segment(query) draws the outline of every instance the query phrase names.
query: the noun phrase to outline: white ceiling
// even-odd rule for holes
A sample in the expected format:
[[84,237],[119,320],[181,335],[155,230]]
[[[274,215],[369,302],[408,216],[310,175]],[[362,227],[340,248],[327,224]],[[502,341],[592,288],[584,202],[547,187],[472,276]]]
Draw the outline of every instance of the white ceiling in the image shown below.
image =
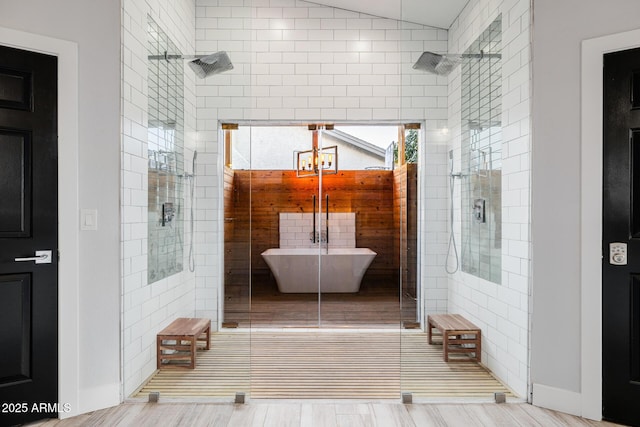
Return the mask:
[[307,0],[309,2],[387,18],[417,23],[434,27],[448,29],[453,22],[468,2],[468,0]]

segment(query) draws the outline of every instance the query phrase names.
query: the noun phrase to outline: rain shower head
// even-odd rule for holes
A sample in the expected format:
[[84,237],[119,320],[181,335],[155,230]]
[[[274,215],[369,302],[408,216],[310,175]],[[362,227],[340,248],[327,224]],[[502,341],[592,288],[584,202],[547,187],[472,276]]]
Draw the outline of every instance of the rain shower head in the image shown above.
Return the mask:
[[482,51],[478,54],[444,54],[444,55],[431,52],[424,52],[413,66],[414,69],[429,72],[437,75],[444,76],[448,75],[457,65],[467,58],[475,58],[479,60],[486,58],[501,58],[501,54],[487,54]]
[[221,51],[215,53],[197,58],[189,62],[188,64],[198,77],[203,78],[226,71],[230,70],[234,68],[227,53],[225,51]]
[[181,59],[190,60],[189,65],[191,68],[199,78],[203,78],[230,70],[234,68],[232,63],[228,55],[225,51],[220,51],[209,55],[201,56],[194,56],[172,55],[165,51],[163,55],[151,55],[147,58],[155,60],[162,59],[166,60],[175,59]]
[[448,55],[442,55],[430,52],[424,52],[413,66],[414,69],[424,71],[443,76],[447,76],[460,61],[457,57],[455,59]]

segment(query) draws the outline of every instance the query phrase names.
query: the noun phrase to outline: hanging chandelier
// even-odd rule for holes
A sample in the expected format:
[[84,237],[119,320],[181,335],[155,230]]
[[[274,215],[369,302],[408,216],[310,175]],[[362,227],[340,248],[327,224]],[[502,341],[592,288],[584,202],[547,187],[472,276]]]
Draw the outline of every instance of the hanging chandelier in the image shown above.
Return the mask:
[[310,150],[300,151],[295,151],[295,156],[294,160],[297,176],[298,177],[316,176],[320,174],[336,174],[338,170],[338,146],[332,146],[319,148],[318,143],[319,131],[323,129],[329,130],[333,130],[333,124],[319,125],[314,124],[308,126],[309,130],[313,132],[312,147]]

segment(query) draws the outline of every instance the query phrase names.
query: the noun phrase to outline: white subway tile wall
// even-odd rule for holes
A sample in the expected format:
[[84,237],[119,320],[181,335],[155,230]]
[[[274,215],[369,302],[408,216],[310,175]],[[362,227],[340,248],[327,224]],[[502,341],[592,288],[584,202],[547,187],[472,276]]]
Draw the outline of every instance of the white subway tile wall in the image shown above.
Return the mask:
[[[125,0],[123,4],[122,40],[122,179],[121,200],[122,222],[122,317],[123,385],[126,398],[156,370],[156,358],[155,335],[175,317],[193,317],[195,310],[195,275],[186,268],[182,272],[150,284],[147,280],[147,184],[148,176],[147,111],[148,107],[147,64],[147,15],[151,16],[184,54],[195,52],[195,11],[193,1]],[[196,111],[195,80],[192,72],[186,67],[184,77],[184,89],[185,161],[187,172],[191,172],[190,161],[195,147]],[[183,241],[187,245],[191,238],[187,224]],[[184,266],[188,264],[188,246],[184,246]],[[191,200],[185,196],[185,213],[190,207]],[[184,194],[188,195],[188,190],[185,186]]]
[[[462,312],[484,329],[486,347],[483,361],[518,393],[525,394],[527,373],[526,359],[529,250],[528,212],[529,196],[529,78],[529,8],[527,0],[472,0],[451,29],[451,42],[447,31],[293,0],[123,0],[122,235],[124,394],[128,395],[155,370],[155,333],[169,320],[182,314],[210,317],[217,330],[223,270],[221,146],[218,123],[261,121],[407,121],[424,123],[420,160],[420,273],[426,314],[434,312]],[[422,51],[462,52],[501,11],[504,19],[503,82],[505,97],[503,120],[505,147],[503,151],[504,190],[510,192],[503,214],[504,266],[509,265],[500,288],[458,273],[450,281],[444,269],[448,238],[448,141],[460,158],[460,76],[439,77],[411,69]],[[146,282],[147,160],[146,17],[150,13],[183,52],[202,54],[227,50],[235,69],[198,81],[187,67],[185,74],[186,161],[197,148],[195,234],[196,275],[184,272],[149,286]],[[459,201],[455,211],[459,239]],[[184,241],[186,246],[191,238],[187,232]]]
[[[461,272],[450,276],[448,299],[448,311],[463,314],[483,330],[483,361],[501,380],[522,397],[527,396],[529,317],[529,286],[530,252],[529,226],[530,214],[530,121],[530,48],[529,44],[530,26],[530,2],[526,0],[471,0],[449,30],[449,51],[453,53],[464,52],[467,48],[498,15],[502,12],[502,84],[503,92],[502,115],[503,141],[502,152],[503,196],[502,221],[502,284],[498,285]],[[455,69],[449,77],[449,126],[452,139],[450,148],[454,150],[454,171],[460,171],[461,139],[461,82],[460,69]],[[460,243],[460,182],[456,180],[454,189],[455,211],[454,230]]]
[[425,155],[419,155],[419,184],[418,188],[419,208],[419,237],[418,242],[420,249],[419,265],[420,283],[422,287],[423,322],[428,314],[440,314],[447,313],[448,307],[448,276],[445,269],[449,237],[448,230],[449,195],[448,190],[448,151],[449,133],[444,129],[428,130],[419,149]]
[[425,304],[432,310],[447,312],[447,275],[444,269],[447,235],[447,135],[443,134],[448,122],[448,79],[412,69],[413,65],[423,51],[447,52],[447,31],[323,6],[296,0],[196,0],[196,46],[198,55],[220,50],[227,51],[234,65],[234,70],[197,81],[198,151],[204,158],[198,181],[199,198],[197,209],[216,212],[206,216],[208,233],[197,236],[200,271],[197,280],[198,313],[215,313],[217,300],[209,297],[222,294],[222,207],[219,203],[222,197],[221,161],[218,156],[222,151],[218,130],[220,122],[253,122],[337,121],[342,122],[393,121],[422,122],[421,155],[422,180],[420,206],[422,217],[434,219],[421,228],[422,259],[420,267]]
[[[281,212],[279,215],[279,248],[313,248],[318,246],[317,240],[313,243],[313,223],[314,215],[311,213],[289,213]],[[330,248],[356,248],[356,230],[355,213],[351,212],[337,213],[329,213],[328,230],[329,240],[328,244]],[[326,231],[323,218],[321,227],[318,215],[316,215],[316,238]]]

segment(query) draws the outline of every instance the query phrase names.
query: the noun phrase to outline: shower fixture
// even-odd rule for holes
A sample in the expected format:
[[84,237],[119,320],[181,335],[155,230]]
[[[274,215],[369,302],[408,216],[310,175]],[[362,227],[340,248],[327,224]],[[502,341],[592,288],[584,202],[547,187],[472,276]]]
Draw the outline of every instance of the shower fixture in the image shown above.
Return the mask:
[[194,192],[195,188],[196,166],[196,161],[198,152],[195,149],[193,153],[192,164],[192,173],[190,176],[189,184],[190,186],[190,218],[189,222],[190,226],[190,242],[188,258],[188,266],[190,272],[194,272],[196,267],[194,249],[194,212],[195,196]]
[[204,78],[210,75],[221,73],[230,70],[234,68],[227,53],[225,51],[221,51],[215,53],[197,58],[189,62],[189,65],[198,77]]
[[476,59],[481,60],[487,58],[501,58],[501,54],[496,54],[486,53],[482,50],[477,54],[439,54],[431,52],[423,52],[420,57],[413,66],[414,69],[429,72],[441,76],[446,76],[461,62],[466,59]]
[[148,56],[148,59],[162,59],[166,60],[175,59],[183,59],[190,60],[189,65],[191,68],[199,78],[204,78],[214,74],[221,73],[233,69],[234,67],[228,55],[225,51],[216,52],[208,55],[196,56],[170,55],[165,50],[164,55],[152,55]]
[[[460,262],[453,228],[454,224],[454,203],[453,199],[454,195],[454,188],[455,178],[463,178],[462,173],[454,173],[453,170],[454,166],[453,155],[453,150],[449,150],[449,188],[450,192],[449,197],[450,202],[449,211],[449,226],[450,230],[447,253],[445,261],[445,271],[449,274],[453,274],[457,272],[460,266]],[[455,264],[453,268],[449,268],[449,259],[453,257]]]

